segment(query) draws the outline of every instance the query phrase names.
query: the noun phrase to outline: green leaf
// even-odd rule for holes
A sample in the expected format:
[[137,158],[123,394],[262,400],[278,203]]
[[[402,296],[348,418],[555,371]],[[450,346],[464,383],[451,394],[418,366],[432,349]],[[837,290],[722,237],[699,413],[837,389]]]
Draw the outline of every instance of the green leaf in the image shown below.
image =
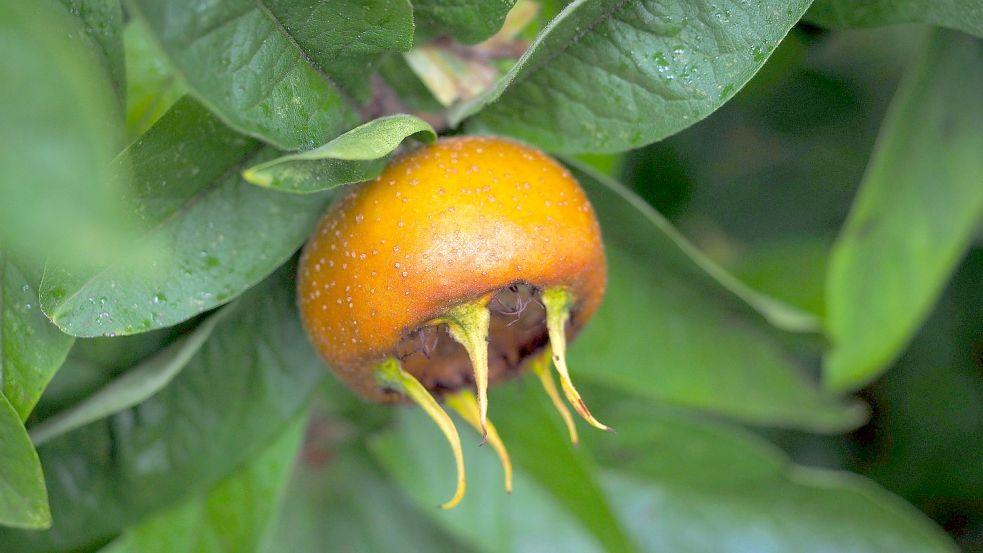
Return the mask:
[[68,334],[85,337],[137,333],[173,325],[232,299],[273,271],[297,250],[330,200],[331,192],[305,197],[265,190],[244,183],[238,175],[242,163],[255,163],[270,157],[271,151],[256,152],[257,143],[231,131],[196,102],[185,99],[117,158],[115,166],[120,171],[128,167],[134,175],[128,189],[143,224],[143,253],[134,256],[124,251],[111,263],[80,270],[49,263],[41,286],[41,305],[50,319]]
[[831,28],[872,27],[904,23],[925,23],[958,30],[983,38],[983,6],[976,0],[817,0],[806,14],[806,20]]
[[600,310],[571,347],[571,370],[579,375],[666,403],[715,411],[753,423],[833,432],[856,425],[864,416],[860,406],[845,406],[810,382],[782,346],[781,334],[762,317],[794,329],[810,318],[750,290],[706,259],[656,212],[624,187],[579,165],[571,165],[574,174],[585,189],[600,219],[609,265],[607,291]]
[[316,149],[282,156],[261,164],[253,166],[243,171],[243,179],[254,184],[287,192],[304,193],[316,192],[342,185],[366,181],[376,177],[385,167],[392,152],[407,138],[413,137],[430,143],[436,139],[436,133],[428,123],[412,115],[399,114],[373,120],[351,130]]
[[429,521],[406,496],[404,492],[387,480],[360,445],[331,450],[329,462],[322,464],[314,460],[299,463],[287,492],[284,506],[277,525],[263,551],[267,553],[323,553],[329,543],[331,551],[349,551],[361,553],[389,553],[395,551],[438,553],[468,553],[473,551]]
[[52,529],[42,533],[0,532],[0,551],[56,553],[71,551],[102,542],[157,511],[206,491],[257,455],[306,404],[327,370],[305,337],[295,305],[293,271],[283,270],[246,294],[218,324],[209,340],[175,379],[154,396],[136,406],[52,440],[38,450],[49,477],[48,488],[55,523]]
[[32,427],[30,433],[33,442],[38,446],[58,436],[141,403],[165,387],[190,361],[211,335],[216,325],[226,313],[235,309],[236,305],[229,305],[209,317],[192,331],[157,352],[69,409],[55,415]]
[[463,43],[476,43],[490,37],[502,27],[506,16],[517,0],[413,0],[414,14],[422,24],[437,32],[448,32]]
[[[266,141],[282,149],[307,149],[323,144],[359,120],[353,101],[325,74],[326,60],[319,59],[318,52],[302,46],[315,35],[331,36],[342,25],[335,19],[305,19],[317,4],[309,1],[257,2],[253,0],[221,0],[204,4],[196,0],[161,2],[154,0],[129,0],[131,11],[146,23],[193,94],[233,128]],[[321,7],[321,15],[332,13],[327,7]],[[331,56],[330,48],[322,55]],[[356,26],[352,32],[364,30]]]
[[107,72],[111,77],[118,96],[122,101],[124,88],[127,78],[124,61],[123,32],[123,14],[119,0],[59,0],[72,13],[81,20],[86,33],[94,42],[97,46]]
[[[571,444],[566,427],[555,413],[555,408],[531,374],[521,385],[494,390],[490,400],[492,418],[498,429],[513,460],[557,501],[578,519],[585,529],[592,533],[608,552],[628,552],[636,549],[616,515],[613,504],[617,501],[617,496],[607,496],[601,486],[596,464],[590,456]],[[581,433],[597,431],[577,421]],[[603,413],[596,413],[603,421]]]
[[462,436],[467,473],[467,494],[459,505],[448,511],[441,511],[435,507],[452,493],[454,468],[451,452],[441,433],[419,409],[404,408],[397,418],[398,424],[393,430],[379,435],[371,442],[372,452],[397,484],[411,495],[423,513],[441,528],[478,551],[490,553],[538,553],[544,551],[562,551],[566,553],[599,552],[603,550],[600,545],[576,518],[520,467],[515,470],[513,492],[505,494],[501,465],[490,447],[478,448],[478,434],[465,432]]
[[128,135],[135,138],[144,133],[178,101],[186,92],[184,85],[166,62],[166,57],[154,40],[141,20],[132,20],[126,26],[123,34],[127,77],[126,88],[126,120]]
[[42,469],[37,455],[17,412],[0,392],[0,525],[6,525],[33,529],[46,528],[51,525],[51,517]]
[[869,481],[852,474],[795,466],[772,446],[737,429],[609,396],[594,409],[619,431],[614,434],[585,433],[586,444],[599,455],[599,465],[606,468],[604,482],[620,518],[644,551],[700,552],[809,553],[848,551],[859,553],[953,553],[956,549],[945,533],[922,514]]
[[735,276],[754,289],[770,295],[800,309],[823,317],[825,310],[825,280],[827,264],[833,237],[803,235],[770,241],[748,247],[738,259],[734,260],[732,270]]
[[753,75],[810,4],[808,0],[764,0],[752,3],[729,0],[712,4],[691,0],[578,0],[570,3],[543,31],[511,70],[487,91],[453,110],[451,120],[457,122],[474,115],[468,129],[516,137],[554,152],[614,152],[634,148],[665,138],[704,118],[733,96]]
[[75,339],[60,332],[41,312],[37,291],[38,273],[22,269],[10,257],[0,252],[0,391],[7,399],[22,420],[26,420],[48,383],[65,359]]
[[319,0],[265,0],[265,5],[307,56],[340,87],[360,102],[368,101],[371,92],[370,78],[382,54],[406,51],[412,47],[414,30],[413,7],[408,0],[373,0],[324,2]]
[[169,509],[130,529],[108,546],[99,553],[245,553],[258,551],[277,514],[291,469],[302,440],[306,417],[298,417],[276,439],[245,466],[224,479],[208,492]]
[[834,390],[856,389],[878,376],[902,350],[926,316],[970,242],[983,213],[983,127],[979,123],[983,118],[983,42],[951,31],[938,31],[931,39],[922,57],[913,65],[899,89],[881,131],[877,146],[847,222],[835,245],[830,262],[827,293],[828,329],[833,346],[824,363],[826,382]]
[[119,136],[115,125],[118,119],[111,86],[80,20],[53,0],[39,0],[28,2],[4,2],[0,7],[0,39],[7,53],[0,61],[0,73],[9,85],[0,88],[0,196],[0,240],[5,250],[30,263],[42,263],[47,255],[58,255],[68,263],[99,257],[123,246],[117,237],[127,229],[117,193],[109,187],[108,162],[116,152]]

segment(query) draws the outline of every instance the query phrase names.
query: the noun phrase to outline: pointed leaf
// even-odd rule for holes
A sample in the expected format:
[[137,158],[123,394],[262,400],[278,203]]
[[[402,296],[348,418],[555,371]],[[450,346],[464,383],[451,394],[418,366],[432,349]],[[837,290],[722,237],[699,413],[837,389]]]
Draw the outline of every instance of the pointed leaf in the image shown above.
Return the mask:
[[878,143],[845,228],[835,244],[829,266],[827,295],[828,329],[833,345],[824,363],[827,385],[836,390],[856,389],[880,375],[906,345],[928,313],[970,243],[983,215],[983,106],[983,42],[953,31],[936,31],[920,59],[911,67],[897,94],[880,133]]
[[693,0],[575,0],[550,22],[512,69],[487,91],[452,111],[453,122],[476,116],[467,126],[472,130],[514,136],[553,152],[615,152],[634,148],[665,138],[704,118],[733,96],[755,73],[809,5],[809,0],[741,2],[731,0],[709,4]]
[[428,123],[412,115],[399,114],[373,120],[343,134],[317,149],[282,156],[261,164],[250,167],[243,172],[244,179],[254,184],[287,192],[304,193],[316,192],[345,184],[350,184],[369,180],[378,176],[388,163],[390,154],[408,137],[432,143],[437,135]]

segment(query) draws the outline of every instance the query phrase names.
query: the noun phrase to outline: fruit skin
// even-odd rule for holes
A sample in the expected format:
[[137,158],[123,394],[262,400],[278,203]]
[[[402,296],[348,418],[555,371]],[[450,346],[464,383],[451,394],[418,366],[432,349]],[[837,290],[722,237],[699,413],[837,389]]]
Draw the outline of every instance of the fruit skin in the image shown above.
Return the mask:
[[[378,178],[354,187],[327,211],[304,250],[299,267],[298,296],[303,323],[315,346],[330,367],[348,385],[370,399],[383,402],[401,401],[402,396],[379,387],[372,368],[393,353],[402,338],[453,308],[521,282],[539,287],[565,286],[576,300],[566,332],[571,339],[591,317],[602,299],[607,272],[599,226],[586,195],[566,169],[540,151],[506,139],[487,137],[446,138],[396,158]],[[426,383],[425,363],[418,363],[413,375]],[[517,372],[497,371],[490,376],[493,383]],[[497,338],[494,322],[490,342]]]

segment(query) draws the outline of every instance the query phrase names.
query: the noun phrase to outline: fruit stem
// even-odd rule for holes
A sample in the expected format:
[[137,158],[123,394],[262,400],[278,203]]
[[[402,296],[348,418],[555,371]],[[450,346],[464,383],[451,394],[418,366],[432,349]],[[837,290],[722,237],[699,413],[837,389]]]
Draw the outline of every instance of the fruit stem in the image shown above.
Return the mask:
[[424,410],[437,425],[445,436],[453,452],[457,470],[457,484],[456,490],[452,498],[438,507],[442,509],[450,509],[456,506],[464,496],[466,488],[465,472],[461,442],[457,431],[450,417],[421,383],[412,375],[404,370],[397,359],[390,357],[375,367],[376,378],[380,386],[396,390],[407,396]]
[[567,428],[572,445],[578,445],[579,441],[577,430],[572,416],[569,410],[561,398],[558,391],[550,369],[551,348],[548,345],[545,350],[530,361],[530,367],[533,372],[539,379],[545,391],[563,420]]
[[431,324],[447,324],[451,337],[463,346],[467,352],[472,363],[478,403],[480,428],[483,441],[487,440],[488,435],[487,424],[488,355],[488,341],[490,318],[490,313],[487,306],[491,296],[487,295],[478,300],[460,305],[451,309],[439,318],[431,321]]
[[[447,405],[457,412],[463,419],[479,432],[483,431],[480,421],[478,405],[474,393],[469,390],[464,389],[446,396]],[[492,421],[487,421],[487,439],[499,457],[504,470],[505,488],[507,494],[512,492],[512,465],[507,451]]]
[[561,385],[567,399],[578,413],[583,418],[590,424],[600,429],[610,431],[611,428],[601,423],[590,413],[571,380],[565,358],[566,346],[565,328],[570,315],[570,310],[574,302],[571,293],[563,287],[552,287],[544,290],[542,294],[542,300],[546,310],[546,323],[552,354],[552,359],[561,379]]

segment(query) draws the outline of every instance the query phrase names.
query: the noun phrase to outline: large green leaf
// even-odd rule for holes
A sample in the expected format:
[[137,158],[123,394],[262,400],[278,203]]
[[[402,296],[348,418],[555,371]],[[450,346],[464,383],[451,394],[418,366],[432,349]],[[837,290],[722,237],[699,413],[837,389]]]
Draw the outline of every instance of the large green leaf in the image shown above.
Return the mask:
[[391,154],[406,138],[413,137],[432,143],[436,138],[436,133],[428,123],[413,115],[399,114],[373,120],[343,134],[317,149],[283,156],[249,168],[243,171],[243,177],[251,183],[288,192],[305,193],[320,191],[342,185],[366,181],[376,177],[385,167]]
[[236,309],[236,305],[229,305],[209,317],[192,331],[176,340],[68,409],[46,419],[41,423],[31,428],[30,435],[35,445],[40,445],[60,435],[143,402],[165,387],[189,362],[211,335],[216,325],[227,313]]
[[22,420],[26,420],[51,378],[61,365],[73,343],[73,338],[60,332],[41,312],[37,290],[40,275],[38,271],[25,270],[9,256],[0,251],[0,393],[4,394]]
[[0,392],[0,525],[7,525],[33,529],[46,528],[51,525],[51,517],[42,469],[37,455],[17,412]]
[[475,43],[490,37],[502,27],[506,16],[517,0],[413,0],[414,15],[433,33],[448,32],[464,43]]
[[100,553],[257,553],[277,513],[294,459],[301,444],[306,417],[300,417],[287,427],[278,438],[246,465],[220,482],[208,492],[169,509],[130,529],[110,545],[100,550]]
[[720,412],[754,423],[832,431],[855,425],[862,417],[861,409],[847,407],[809,382],[781,345],[781,333],[763,319],[795,329],[810,317],[749,290],[703,256],[654,210],[622,186],[581,166],[573,165],[574,173],[586,190],[598,214],[605,239],[609,268],[606,296],[597,314],[571,348],[571,368],[577,374],[664,402]]
[[469,129],[513,136],[555,152],[615,152],[642,146],[678,132],[708,115],[734,95],[753,75],[809,5],[809,0],[763,0],[751,3],[728,0],[711,4],[696,0],[578,0],[570,3],[539,35],[516,65],[486,92],[458,107],[451,116],[456,122],[474,114]]
[[302,408],[327,371],[302,331],[295,305],[293,271],[281,271],[243,296],[215,329],[210,339],[171,383],[143,403],[50,441],[38,450],[48,478],[47,484],[55,523],[51,530],[38,533],[0,531],[0,550],[20,553],[73,551],[103,542],[152,513],[210,489],[261,451]]
[[833,28],[864,27],[873,27],[903,23],[925,23],[960,30],[983,38],[983,5],[977,0],[817,0],[807,13],[806,17],[809,21]]
[[606,488],[622,521],[644,551],[740,553],[821,553],[846,550],[855,553],[954,553],[955,547],[945,533],[916,510],[869,481],[852,474],[806,468],[792,464],[778,450],[738,430],[612,397],[600,402],[595,410],[619,430],[616,434],[587,433],[584,437],[590,449],[599,455],[598,464],[609,469],[603,472]]
[[[332,77],[343,81],[329,67],[345,73],[345,82],[356,83],[366,75],[364,59],[384,50],[407,48],[412,31],[411,13],[403,0],[372,2],[370,7],[356,1],[327,4],[310,0],[222,0],[205,4],[194,0],[159,2],[155,0],[130,0],[129,5],[148,25],[192,93],[234,128],[285,149],[306,149],[318,146],[356,124],[359,118],[354,102]],[[350,82],[347,78],[356,63],[362,63]],[[362,8],[386,6],[380,11]]]
[[28,2],[3,2],[0,6],[0,42],[6,55],[0,56],[0,73],[7,84],[0,88],[0,195],[0,239],[6,252],[15,252],[31,263],[42,262],[47,255],[57,255],[69,262],[99,257],[121,246],[117,236],[125,226],[117,195],[109,186],[107,164],[117,151],[119,135],[115,126],[118,119],[111,85],[81,21],[54,0],[40,0]]
[[[467,494],[459,505],[449,511],[441,511],[435,507],[453,493],[454,467],[450,451],[442,435],[429,418],[417,409],[405,408],[397,419],[398,424],[394,430],[377,436],[371,445],[373,453],[397,484],[409,493],[422,511],[440,527],[478,551],[490,553],[538,553],[544,551],[562,551],[566,553],[599,552],[604,550],[583,525],[533,478],[520,468],[515,471],[513,492],[507,495],[503,488],[502,468],[490,447],[478,448],[480,436],[469,432],[462,433],[467,474]],[[576,482],[567,482],[574,487]]]
[[833,347],[825,360],[826,382],[835,390],[858,388],[880,374],[905,346],[929,311],[947,279],[968,246],[983,215],[983,108],[983,42],[952,31],[937,31],[902,83],[880,134],[879,141],[845,228],[835,244],[829,267],[827,296],[828,328]]
[[46,315],[65,332],[77,336],[93,336],[130,334],[173,325],[232,299],[280,266],[302,243],[330,199],[330,192],[304,197],[266,190],[244,183],[238,175],[242,163],[255,163],[269,157],[273,152],[253,154],[258,144],[233,132],[193,100],[183,100],[139,140],[124,151],[116,161],[117,170],[130,169],[134,177],[128,187],[144,229],[145,252],[133,255],[123,251],[114,262],[81,270],[49,263],[42,283],[41,298]]
[[127,76],[124,63],[123,34],[123,13],[119,0],[60,0],[62,4],[81,20],[87,34],[96,44],[119,97],[122,99]]
[[370,78],[381,54],[389,52],[409,50],[412,46],[414,30],[413,7],[408,0],[370,0],[325,2],[321,0],[265,0],[265,5],[286,31],[319,69],[324,71],[340,87],[361,102],[368,100],[370,95]]

